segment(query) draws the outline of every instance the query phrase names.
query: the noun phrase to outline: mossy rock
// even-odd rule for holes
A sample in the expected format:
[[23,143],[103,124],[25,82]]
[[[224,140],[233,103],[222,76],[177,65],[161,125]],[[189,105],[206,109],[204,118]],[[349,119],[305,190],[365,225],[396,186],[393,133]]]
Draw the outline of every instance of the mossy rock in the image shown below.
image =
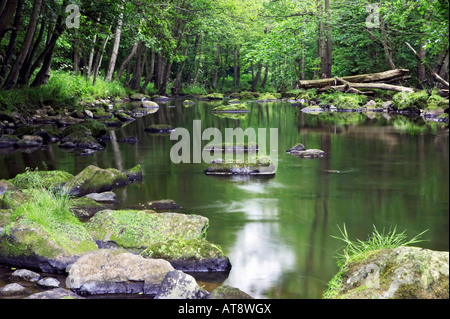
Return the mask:
[[93,165],[86,168],[66,183],[65,187],[71,196],[83,196],[92,193],[99,193],[111,190],[118,187],[122,187],[130,183],[126,173],[116,169],[111,168],[109,169],[102,169]]
[[335,103],[338,110],[340,110],[357,111],[361,106],[366,104],[367,102],[367,97],[363,95],[347,94],[343,95],[338,95],[336,100],[333,102]]
[[47,189],[60,187],[61,186],[72,179],[74,176],[68,172],[60,171],[41,171],[37,170],[33,171],[28,169],[25,173],[19,174],[15,178],[8,180],[19,189],[29,189],[39,187],[47,188]]
[[175,269],[187,272],[225,272],[231,270],[231,265],[228,258],[225,257],[221,248],[203,239],[199,239],[198,238],[185,240],[179,239],[156,243],[146,248],[141,254],[144,258],[154,258],[168,260]]
[[76,198],[71,201],[71,204],[69,209],[77,218],[81,219],[93,217],[96,213],[105,209],[107,208],[103,205],[89,198],[85,197],[80,197],[82,198]]
[[240,93],[240,98],[243,100],[252,100],[258,97],[258,93],[253,92],[249,92],[245,91]]
[[261,103],[275,101],[277,100],[277,97],[274,96],[274,94],[266,93],[259,95],[259,96],[256,102],[260,102]]
[[106,125],[96,120],[91,119],[87,119],[81,123],[72,125],[66,128],[61,132],[61,137],[65,137],[75,132],[85,132],[85,134],[89,134],[89,132],[94,137],[100,137],[106,134],[107,130],[107,129]]
[[399,92],[393,96],[393,107],[399,111],[416,112],[427,108],[429,95],[424,90],[419,92],[415,92],[411,93],[407,92]]
[[20,190],[11,190],[13,191],[8,191],[3,195],[0,196],[0,209],[14,209],[20,206],[30,200],[29,196],[25,193]]
[[413,247],[398,247],[400,248],[372,251],[358,259],[347,263],[336,276],[333,280],[334,284],[325,292],[324,297],[331,299],[449,299],[449,253],[435,251]]
[[316,105],[313,105],[306,107],[301,110],[303,113],[316,114],[324,112],[324,109]]
[[[11,216],[13,212],[13,210],[11,209],[0,209],[0,233],[1,233],[4,226],[8,225],[11,221]],[[0,195],[0,201],[1,203],[2,197],[3,195]]]
[[19,217],[16,221],[7,225],[4,229],[0,236],[0,263],[17,267],[36,269],[46,273],[63,272],[67,266],[76,261],[80,256],[89,251],[97,250],[98,248],[95,242],[82,225],[69,222],[64,223],[58,222],[50,227],[42,225],[25,217]]
[[147,128],[145,128],[145,132],[153,134],[169,134],[175,130],[173,127],[167,124],[159,124],[155,125],[152,125]]
[[228,104],[240,104],[241,103],[239,99],[230,99],[228,102]]
[[217,107],[212,110],[213,113],[248,113],[249,111],[248,106],[245,104],[230,104],[228,105],[222,105]]
[[219,287],[218,287],[207,296],[206,299],[218,299],[226,300],[241,299],[239,300],[248,299],[254,299],[254,298],[237,288],[232,287],[227,285],[223,285]]
[[191,100],[185,100],[184,102],[183,100],[183,105],[187,106],[191,106],[195,104],[195,102]]
[[224,97],[222,93],[210,93],[212,94],[202,95],[198,98],[203,101],[207,101],[222,100],[224,99]]
[[85,226],[96,240],[104,245],[114,244],[122,248],[135,250],[140,252],[150,246],[159,243],[165,243],[171,240],[179,240],[202,239],[206,238],[206,233],[209,226],[209,220],[204,217],[196,215],[189,215],[170,213],[159,213],[149,210],[148,211],[136,210],[118,211],[106,210],[97,213]]

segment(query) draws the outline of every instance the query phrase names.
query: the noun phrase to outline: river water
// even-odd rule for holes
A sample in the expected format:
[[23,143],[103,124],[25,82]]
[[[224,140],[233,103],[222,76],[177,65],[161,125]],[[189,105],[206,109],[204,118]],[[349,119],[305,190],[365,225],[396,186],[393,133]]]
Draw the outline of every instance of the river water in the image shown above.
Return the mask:
[[[104,168],[128,169],[141,163],[144,176],[143,181],[115,191],[120,200],[119,208],[127,208],[150,200],[173,199],[184,208],[182,212],[202,215],[210,219],[208,240],[221,246],[233,265],[229,276],[219,281],[240,289],[257,298],[304,299],[321,298],[328,282],[338,270],[335,257],[342,252],[343,242],[331,237],[340,235],[339,230],[344,224],[351,239],[366,239],[376,225],[378,231],[396,226],[398,231],[406,231],[410,238],[425,230],[424,241],[419,247],[449,251],[449,126],[433,123],[428,125],[420,118],[416,119],[378,114],[337,113],[317,116],[303,113],[289,103],[275,103],[261,104],[249,102],[251,110],[248,116],[238,120],[219,117],[211,113],[211,109],[220,102],[199,102],[187,108],[177,99],[161,105],[160,110],[110,133],[115,138],[134,136],[140,141],[133,145],[110,142],[104,151],[85,157],[79,157],[53,146],[30,153],[18,151],[0,155],[0,179],[13,177],[28,167],[53,170],[64,170],[75,175],[91,164]],[[193,133],[193,120],[201,120],[203,129],[214,127],[224,132],[225,128],[278,128],[278,170],[273,178],[232,178],[207,176],[203,173],[208,164],[173,164],[169,155],[174,143],[169,136],[157,136],[146,133],[144,129],[153,124],[169,124],[177,128],[182,127]],[[307,160],[284,153],[296,143],[302,143],[309,149],[321,149],[327,154],[324,158]]]

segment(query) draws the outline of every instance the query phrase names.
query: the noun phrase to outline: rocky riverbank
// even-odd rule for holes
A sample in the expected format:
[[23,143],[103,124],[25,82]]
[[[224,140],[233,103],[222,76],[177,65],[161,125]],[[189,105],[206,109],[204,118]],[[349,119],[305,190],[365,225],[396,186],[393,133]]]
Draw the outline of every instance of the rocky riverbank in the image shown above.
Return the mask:
[[[0,264],[15,268],[24,268],[42,273],[67,275],[66,283],[52,286],[57,289],[64,288],[81,295],[110,294],[142,294],[166,298],[205,298],[211,295],[199,287],[193,277],[184,273],[229,273],[232,265],[219,246],[206,241],[209,219],[198,215],[164,212],[168,202],[171,207],[181,207],[173,201],[154,201],[149,203],[157,210],[116,210],[103,208],[103,194],[109,194],[111,190],[142,180],[142,173],[139,165],[129,170],[104,169],[90,165],[75,176],[62,171],[28,171],[10,180],[0,180]],[[16,285],[2,287],[0,295],[14,295],[23,296],[25,290]],[[173,276],[179,277],[179,285],[174,287],[171,280]],[[60,290],[67,297],[73,296]]]

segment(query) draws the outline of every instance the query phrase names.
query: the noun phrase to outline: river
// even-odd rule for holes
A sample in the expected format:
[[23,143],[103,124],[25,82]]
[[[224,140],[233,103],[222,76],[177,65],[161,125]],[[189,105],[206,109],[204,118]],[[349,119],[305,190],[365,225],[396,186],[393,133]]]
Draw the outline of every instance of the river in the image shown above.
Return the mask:
[[[351,239],[366,239],[375,226],[380,230],[396,226],[398,231],[405,231],[410,238],[427,229],[420,247],[449,251],[449,126],[434,123],[426,124],[421,118],[413,119],[385,114],[336,113],[324,116],[306,114],[288,103],[249,103],[251,109],[248,116],[239,120],[221,118],[211,113],[211,109],[220,102],[198,102],[190,107],[184,107],[179,99],[161,105],[160,110],[110,133],[116,138],[134,136],[140,141],[133,145],[110,142],[105,150],[86,157],[75,155],[60,149],[55,145],[30,153],[19,151],[0,155],[0,179],[8,179],[25,171],[26,167],[66,171],[75,175],[91,164],[104,168],[127,169],[141,163],[144,176],[143,181],[115,191],[120,201],[118,208],[127,208],[150,200],[173,199],[183,207],[183,212],[202,215],[210,219],[208,240],[221,246],[234,266],[224,283],[239,288],[257,298],[296,299],[312,299],[321,298],[328,282],[337,272],[336,255],[342,252],[343,242],[332,237],[340,235],[339,228],[345,226]],[[215,127],[224,132],[225,128],[278,128],[278,170],[273,178],[231,178],[206,176],[203,172],[208,164],[173,164],[169,154],[174,143],[169,136],[156,136],[143,131],[152,124],[169,124],[177,128],[181,127],[193,132],[193,120],[201,120],[203,128]],[[326,157],[318,159],[303,159],[284,153],[296,143],[302,143],[309,149],[320,149],[326,152]]]

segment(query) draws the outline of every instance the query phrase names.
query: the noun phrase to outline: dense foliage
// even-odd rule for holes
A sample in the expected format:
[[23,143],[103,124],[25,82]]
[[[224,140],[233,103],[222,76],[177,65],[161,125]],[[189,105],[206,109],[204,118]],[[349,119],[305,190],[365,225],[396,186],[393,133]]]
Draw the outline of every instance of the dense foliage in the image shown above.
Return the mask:
[[289,0],[103,0],[96,1],[79,0],[0,0],[0,81],[2,90],[48,84],[50,77],[68,73],[86,78],[93,86],[106,82],[117,81],[131,90],[146,93],[168,94],[244,91],[279,91],[295,89],[299,79],[306,79],[378,72],[394,68],[410,68],[412,77],[408,85],[428,88],[435,86],[435,81],[425,70],[405,44],[411,44],[431,68],[443,78],[448,80],[448,1],[430,0],[408,0],[374,1],[374,5],[368,6],[371,1],[355,0],[340,1],[320,0],[293,1]]

